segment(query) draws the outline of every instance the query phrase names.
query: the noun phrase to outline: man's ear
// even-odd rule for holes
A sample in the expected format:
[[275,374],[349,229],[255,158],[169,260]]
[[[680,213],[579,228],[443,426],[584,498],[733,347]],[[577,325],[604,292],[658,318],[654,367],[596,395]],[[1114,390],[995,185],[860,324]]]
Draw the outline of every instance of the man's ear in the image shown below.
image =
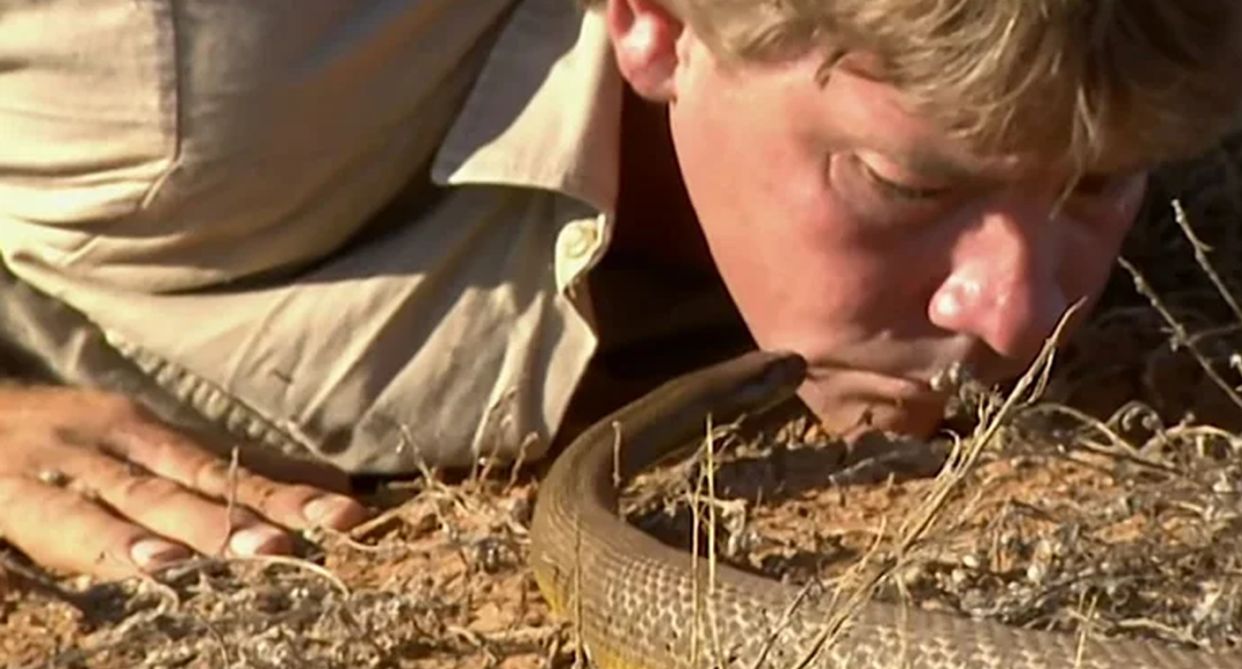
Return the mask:
[[679,60],[678,43],[685,25],[655,0],[607,0],[606,22],[620,72],[639,96],[654,102],[671,102],[675,96],[674,82]]

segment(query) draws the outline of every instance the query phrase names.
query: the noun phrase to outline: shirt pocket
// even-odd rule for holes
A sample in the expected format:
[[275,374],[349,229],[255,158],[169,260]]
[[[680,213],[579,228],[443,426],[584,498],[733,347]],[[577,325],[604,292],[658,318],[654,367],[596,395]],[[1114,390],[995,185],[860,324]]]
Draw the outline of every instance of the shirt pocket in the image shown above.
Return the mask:
[[177,158],[178,143],[177,54],[173,0],[41,0],[37,2],[5,2],[0,8],[0,218],[40,224],[70,225],[118,219],[140,208]]

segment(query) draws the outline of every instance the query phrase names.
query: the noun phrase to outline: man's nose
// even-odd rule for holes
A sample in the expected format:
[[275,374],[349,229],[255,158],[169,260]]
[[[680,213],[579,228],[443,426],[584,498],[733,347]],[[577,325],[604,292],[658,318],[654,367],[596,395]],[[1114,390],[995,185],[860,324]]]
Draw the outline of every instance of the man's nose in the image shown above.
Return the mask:
[[964,232],[955,247],[950,273],[936,290],[929,305],[929,318],[938,327],[980,340],[1004,358],[1026,362],[1034,358],[1068,307],[1068,300],[1059,282],[1062,247],[1059,237],[1060,221],[1046,212],[1050,210],[1017,204],[998,208],[982,214],[977,225]]

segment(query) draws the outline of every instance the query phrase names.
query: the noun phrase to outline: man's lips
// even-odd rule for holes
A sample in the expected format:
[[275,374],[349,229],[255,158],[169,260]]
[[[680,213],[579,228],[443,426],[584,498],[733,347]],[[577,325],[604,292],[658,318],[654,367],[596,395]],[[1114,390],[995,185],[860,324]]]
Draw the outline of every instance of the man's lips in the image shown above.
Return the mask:
[[904,377],[874,374],[874,384],[873,389],[875,394],[897,401],[914,403],[921,402],[943,402],[947,396],[943,391],[938,391],[929,382]]
[[876,429],[914,434],[929,434],[942,417],[950,395],[935,390],[929,382],[916,378],[866,370],[819,367],[811,369],[799,398],[819,417],[823,426],[831,432],[845,436]]
[[849,397],[872,400],[879,399],[901,402],[943,402],[947,397],[946,392],[936,390],[930,381],[908,376],[862,369],[812,365],[808,372],[808,382],[837,387],[833,394],[844,399]]

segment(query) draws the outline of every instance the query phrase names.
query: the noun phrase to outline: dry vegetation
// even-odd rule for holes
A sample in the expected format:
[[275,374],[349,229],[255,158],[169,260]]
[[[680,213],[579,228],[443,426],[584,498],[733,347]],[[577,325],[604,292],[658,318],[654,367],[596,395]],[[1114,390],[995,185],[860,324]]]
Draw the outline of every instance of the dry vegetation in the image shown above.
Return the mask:
[[[1186,645],[1219,648],[1242,643],[1242,397],[1242,311],[1230,300],[1242,280],[1242,190],[1237,187],[1237,141],[1208,158],[1163,173],[1144,223],[1128,244],[1105,303],[1071,345],[1057,352],[1049,375],[1036,367],[1024,386],[993,395],[965,384],[953,423],[963,442],[905,443],[880,440],[851,451],[826,438],[799,412],[791,411],[737,438],[713,463],[715,543],[722,560],[792,581],[838,578],[865,558],[878,596],[1034,628],[1089,629],[1098,634],[1150,636]],[[549,616],[524,565],[537,473],[494,472],[451,481],[436,476],[385,484],[372,497],[386,512],[349,536],[309,536],[300,559],[202,560],[144,580],[93,584],[26,571],[24,590],[0,598],[0,662],[12,667],[569,667],[575,656],[568,629]],[[689,501],[705,469],[703,462],[688,461],[648,474],[630,486],[625,509],[631,521],[679,546],[690,547],[695,524]],[[937,478],[946,458],[961,465]]]

